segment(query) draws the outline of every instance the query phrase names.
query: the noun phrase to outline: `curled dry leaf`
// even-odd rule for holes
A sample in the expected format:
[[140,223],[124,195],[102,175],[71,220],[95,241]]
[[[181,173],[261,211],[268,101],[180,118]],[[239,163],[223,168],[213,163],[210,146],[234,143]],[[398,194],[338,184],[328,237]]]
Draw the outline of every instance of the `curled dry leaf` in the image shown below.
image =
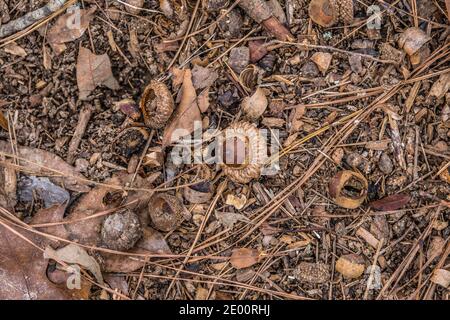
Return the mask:
[[332,200],[338,205],[344,208],[351,209],[355,209],[359,207],[364,201],[367,195],[368,189],[368,183],[365,177],[358,173],[353,171],[347,170],[338,172],[330,181],[329,184],[329,193]]
[[244,98],[241,104],[242,109],[248,119],[252,121],[255,121],[261,117],[265,111],[268,105],[268,101],[266,95],[266,91],[261,88],[257,88],[253,95],[249,97]]
[[241,210],[245,205],[247,202],[247,197],[243,194],[242,194],[239,196],[234,195],[232,194],[228,194],[226,199],[226,203],[227,205],[231,205],[237,209],[237,210]]
[[87,253],[85,249],[77,245],[73,244],[68,244],[68,245],[56,250],[55,250],[49,246],[46,247],[44,253],[44,258],[48,259],[52,259],[56,261],[61,261],[70,264],[77,264],[85,268],[91,272],[94,276],[99,284],[104,285],[103,278],[100,267],[97,261]]
[[77,63],[76,72],[77,83],[79,90],[79,98],[82,100],[86,99],[93,90],[98,86],[103,85],[113,90],[119,89],[119,84],[112,74],[111,63],[107,54],[99,55],[93,54],[90,50],[83,47],[80,47]]
[[[31,174],[39,176],[49,176],[49,179],[55,183],[63,185],[70,190],[80,192],[86,192],[90,190],[85,177],[76,171],[74,167],[70,165],[62,159],[54,154],[40,149],[21,146],[17,146],[18,152],[19,164],[24,167],[24,171]],[[13,156],[12,148],[10,143],[6,141],[0,141],[0,153],[9,157]]]
[[396,195],[391,195],[376,201],[370,202],[369,206],[374,209],[376,210],[383,211],[392,211],[397,210],[405,206],[411,200],[411,196],[407,194],[394,194]]
[[177,109],[170,120],[168,125],[165,127],[162,144],[165,147],[177,141],[181,138],[190,134],[194,131],[196,123],[201,123],[201,114],[197,102],[197,96],[192,81],[191,70],[185,70],[183,80],[181,101]]
[[294,275],[300,282],[304,282],[314,284],[320,284],[329,281],[330,277],[329,266],[323,263],[317,263],[301,262],[294,271]]
[[364,260],[361,256],[354,254],[349,254],[340,257],[336,262],[336,270],[340,273],[346,278],[351,279],[359,278],[363,274],[365,270],[365,265]]
[[60,16],[56,21],[54,25],[48,30],[47,35],[48,42],[53,46],[55,44],[61,44],[73,41],[79,38],[84,34],[88,27],[91,21],[94,17],[93,13],[96,11],[96,6],[93,6],[87,10],[85,9],[79,9],[72,11]]
[[230,258],[230,262],[233,267],[237,269],[241,269],[250,267],[259,262],[260,258],[260,253],[259,251],[255,249],[245,248],[241,248],[237,249],[232,249],[232,254]]

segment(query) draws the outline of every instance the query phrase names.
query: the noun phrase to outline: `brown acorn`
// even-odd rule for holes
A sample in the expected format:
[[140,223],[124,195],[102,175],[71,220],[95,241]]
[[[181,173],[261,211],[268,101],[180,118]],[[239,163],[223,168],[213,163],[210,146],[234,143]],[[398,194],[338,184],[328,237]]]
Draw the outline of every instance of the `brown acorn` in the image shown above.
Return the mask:
[[140,107],[142,111],[144,117],[144,121],[147,126],[154,129],[159,129],[165,126],[168,121],[174,110],[174,101],[172,96],[167,86],[163,83],[158,81],[152,80],[149,85],[145,89],[143,95],[140,101]]
[[262,168],[266,159],[266,141],[257,128],[253,124],[246,122],[239,122],[231,125],[219,136],[218,143],[218,152],[220,157],[219,161],[224,172],[232,181],[244,184],[260,177]]
[[338,172],[330,181],[329,184],[329,194],[332,200],[338,205],[344,208],[351,209],[355,209],[359,207],[364,201],[367,195],[368,189],[368,183],[364,176],[359,173],[353,171],[347,170]]
[[152,221],[155,228],[161,231],[167,232],[176,229],[188,216],[188,215],[183,205],[179,199],[175,196],[169,195],[170,194],[156,193],[150,200],[148,205],[149,215]]
[[149,137],[149,133],[145,128],[139,127],[131,127],[122,131],[116,138],[114,144],[114,152],[119,155],[128,158],[133,154],[141,152],[145,145]]
[[131,249],[137,242],[141,238],[143,233],[140,221],[137,215],[129,209],[125,209],[108,216],[104,221],[101,230],[101,236],[102,244],[106,247],[113,250],[123,251]]

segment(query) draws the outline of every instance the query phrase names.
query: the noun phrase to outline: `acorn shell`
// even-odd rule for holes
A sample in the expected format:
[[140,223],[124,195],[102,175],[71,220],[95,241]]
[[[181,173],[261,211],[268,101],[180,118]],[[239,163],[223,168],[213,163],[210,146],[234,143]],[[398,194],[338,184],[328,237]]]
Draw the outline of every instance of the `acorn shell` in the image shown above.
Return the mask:
[[155,228],[161,231],[167,232],[174,230],[182,223],[185,218],[185,209],[183,205],[179,199],[175,196],[170,195],[162,193],[158,193],[153,196],[150,200],[148,205],[148,209],[149,215],[152,221]]
[[[368,183],[364,176],[363,177],[360,173],[348,170],[338,172],[330,181],[329,184],[329,194],[332,200],[338,205],[344,208],[349,209],[355,209],[359,207],[364,201],[367,195],[368,189]],[[353,196],[346,194],[346,188],[355,186],[350,185],[355,182],[362,187],[358,190],[361,194]]]
[[185,199],[191,203],[194,204],[200,204],[208,202],[211,198],[212,198],[214,189],[212,184],[210,182],[206,181],[207,182],[202,182],[189,186],[184,187],[183,194]]
[[165,126],[167,123],[174,110],[174,101],[172,96],[168,88],[164,83],[152,80],[149,85],[145,89],[143,95],[140,101],[140,107],[142,111],[144,117],[144,121],[147,126],[154,129],[159,129]]
[[417,52],[431,39],[426,33],[419,28],[412,27],[405,30],[400,36],[398,40],[399,47],[401,48],[410,56],[414,55]]
[[[221,157],[219,160],[224,173],[234,182],[244,184],[249,182],[253,179],[259,178],[261,174],[261,170],[267,157],[267,150],[266,139],[262,136],[257,128],[253,124],[246,122],[239,122],[231,125],[219,136],[218,143],[218,150]],[[244,161],[238,161],[238,163],[228,163],[223,155],[232,152],[233,156],[235,155],[242,157],[236,147],[239,143],[244,146],[245,157]],[[230,139],[236,139],[237,143],[233,144],[233,146],[227,145],[226,141],[230,141]]]
[[122,131],[116,138],[113,145],[114,152],[123,157],[128,158],[132,155],[141,151],[144,147],[149,137],[149,133],[145,128],[139,127],[131,127]]
[[309,7],[309,15],[312,20],[317,24],[323,27],[329,27],[333,25],[338,22],[339,16],[339,12],[338,8],[336,4],[336,0],[311,0]]

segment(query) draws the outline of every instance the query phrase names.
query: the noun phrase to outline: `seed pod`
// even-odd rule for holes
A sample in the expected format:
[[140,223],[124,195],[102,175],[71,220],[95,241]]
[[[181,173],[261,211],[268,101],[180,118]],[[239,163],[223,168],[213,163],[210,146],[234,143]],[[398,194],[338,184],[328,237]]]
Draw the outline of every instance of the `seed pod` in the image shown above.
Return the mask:
[[367,195],[368,183],[364,176],[356,172],[348,170],[338,172],[330,181],[329,184],[329,192],[330,196],[336,204],[344,208],[350,209],[354,209],[359,207],[363,202]]
[[237,183],[247,183],[254,179],[259,178],[262,167],[266,158],[266,140],[255,126],[247,122],[239,122],[231,125],[219,136],[218,143],[218,153],[220,158],[221,166],[225,174],[233,181]]
[[142,150],[145,144],[149,137],[149,134],[145,128],[139,127],[131,127],[124,130],[119,134],[115,140],[114,145],[113,143],[114,152],[123,157],[128,158],[133,154],[138,153]]
[[141,237],[143,233],[139,219],[135,213],[127,209],[125,210],[115,213],[107,217],[103,223],[101,231],[101,238],[103,245],[110,249],[114,250],[123,251],[131,249]]
[[365,270],[365,265],[364,260],[361,256],[354,254],[349,254],[340,257],[336,263],[336,270],[340,273],[346,278],[351,279],[359,278],[363,274]]
[[405,30],[400,36],[398,40],[398,44],[400,48],[404,50],[410,57],[417,53],[427,42],[432,39],[423,31],[420,28],[412,27]]
[[154,129],[158,129],[164,127],[168,121],[174,110],[174,101],[172,96],[168,88],[164,83],[152,80],[149,85],[145,89],[143,95],[140,102],[140,107],[142,111],[144,117],[144,121],[147,126]]
[[209,182],[201,182],[196,184],[195,184],[184,188],[184,198],[191,203],[195,204],[199,204],[208,202],[212,197],[213,193],[213,187],[211,183]]
[[304,282],[314,284],[319,284],[327,282],[330,278],[329,266],[323,263],[315,263],[301,262],[297,267],[294,273],[295,277],[301,282]]
[[186,216],[185,209],[183,205],[177,197],[167,194],[160,193],[155,195],[150,199],[148,207],[150,217],[156,229],[166,232],[171,231],[177,228],[182,222]]

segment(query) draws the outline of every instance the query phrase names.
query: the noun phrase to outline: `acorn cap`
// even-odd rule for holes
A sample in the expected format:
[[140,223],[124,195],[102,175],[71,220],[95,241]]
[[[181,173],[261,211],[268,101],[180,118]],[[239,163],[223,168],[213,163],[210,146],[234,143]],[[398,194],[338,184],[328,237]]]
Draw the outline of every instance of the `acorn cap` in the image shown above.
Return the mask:
[[262,168],[267,157],[266,150],[267,147],[265,138],[260,133],[258,129],[253,124],[246,122],[239,122],[231,125],[226,129],[222,133],[218,140],[218,149],[221,156],[220,160],[223,171],[232,181],[244,184],[260,177]]
[[152,80],[149,85],[145,89],[143,95],[140,101],[140,107],[142,111],[144,117],[144,121],[147,126],[154,129],[158,129],[164,127],[168,121],[174,110],[174,101],[172,96],[169,90],[165,84],[158,81]]
[[350,24],[353,22],[354,18],[354,7],[353,0],[336,0],[336,5],[338,6],[338,10],[339,20],[345,24]]

